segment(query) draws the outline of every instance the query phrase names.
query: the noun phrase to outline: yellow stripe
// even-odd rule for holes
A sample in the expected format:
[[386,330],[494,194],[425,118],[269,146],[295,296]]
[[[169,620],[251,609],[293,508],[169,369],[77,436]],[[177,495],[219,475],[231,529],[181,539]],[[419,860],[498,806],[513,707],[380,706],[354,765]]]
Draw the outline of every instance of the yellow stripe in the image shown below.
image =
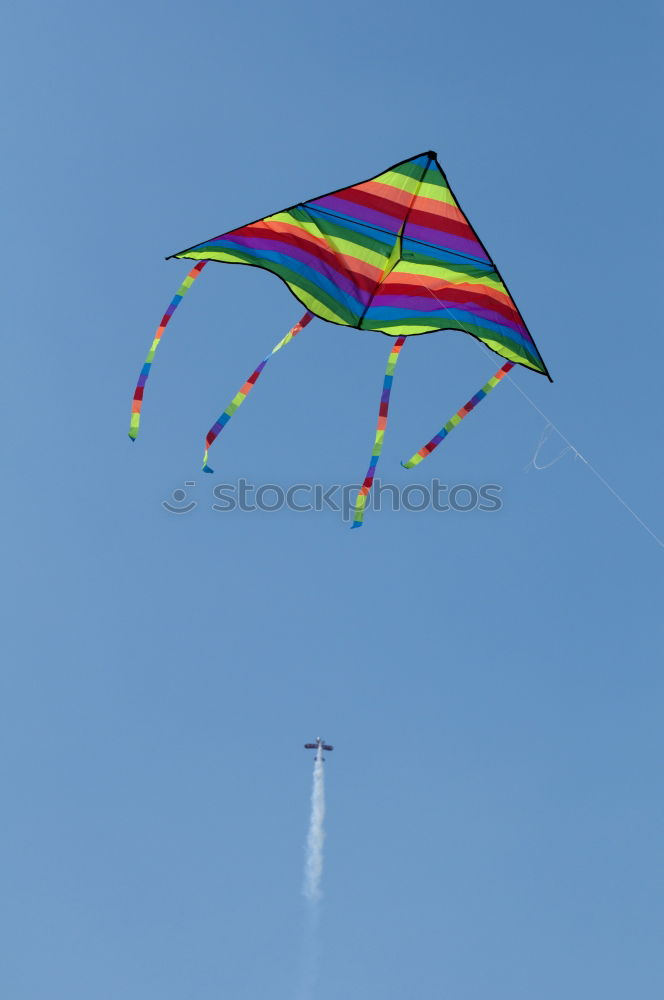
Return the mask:
[[[348,259],[349,271],[353,261],[369,264],[380,272],[389,258],[387,253],[376,252],[368,249],[361,249],[354,243],[345,239],[332,237],[327,234],[321,234],[315,223],[297,219],[282,213],[281,217],[277,216],[271,217],[280,221],[292,224],[320,240],[322,236],[334,251],[344,254]],[[245,259],[240,257],[232,251],[208,248],[204,250],[187,252],[186,257],[196,260],[205,259],[211,259],[221,262],[231,262],[248,263]],[[288,245],[283,250],[284,256],[288,256]],[[250,249],[244,252],[250,254]]]
[[453,284],[468,284],[476,286],[484,285],[503,294],[511,302],[510,298],[505,287],[500,279],[490,272],[481,276],[476,276],[450,269],[443,264],[432,265],[401,260],[398,267],[398,273],[404,273],[416,276],[426,276]]
[[339,325],[352,326],[341,314],[336,312],[327,305],[312,294],[291,282],[285,282],[296,297],[307,309],[323,319]]
[[336,251],[342,253],[352,260],[356,260],[367,263],[381,272],[388,257],[387,253],[358,247],[358,245],[350,240],[339,236],[333,236],[328,233],[322,233],[317,224],[303,216],[295,215],[295,213],[282,213],[269,218],[294,225],[318,239],[324,238],[327,243]]
[[420,179],[391,170],[373,179],[371,183],[381,184],[394,189],[404,191],[410,194],[416,194],[420,183]]
[[[435,181],[428,180],[420,181],[419,179],[400,174],[393,171],[388,172],[374,179],[372,183],[384,185],[389,188],[405,191],[410,194],[428,198],[440,202],[456,206],[459,206],[441,176]],[[390,194],[386,192],[386,198]]]
[[151,363],[154,358],[155,353],[159,343],[159,338],[155,338],[151,346],[145,363]]
[[440,175],[429,170],[427,174],[429,179],[423,180],[393,171],[389,171],[375,178],[372,183],[383,185],[412,194],[453,205],[458,205],[448,186]]
[[458,207],[458,204],[448,188],[442,184],[439,185],[428,182],[423,182],[419,191],[419,195],[436,201]]
[[530,368],[535,371],[542,372],[542,368],[531,362],[525,354],[520,354],[501,344],[493,340],[488,336],[483,336],[478,338],[499,355],[517,364]]

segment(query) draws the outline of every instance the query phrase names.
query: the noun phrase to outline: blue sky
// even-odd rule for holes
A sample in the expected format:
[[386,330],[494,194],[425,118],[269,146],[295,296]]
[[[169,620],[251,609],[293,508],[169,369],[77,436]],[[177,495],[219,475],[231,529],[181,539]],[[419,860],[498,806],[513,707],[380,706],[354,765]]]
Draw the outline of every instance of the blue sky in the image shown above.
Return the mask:
[[[501,386],[410,479],[400,466],[501,364],[456,332],[416,338],[401,354],[380,472],[384,482],[500,484],[499,512],[369,512],[364,530],[353,533],[333,514],[221,513],[211,508],[217,482],[352,484],[367,469],[388,340],[316,321],[272,361],[251,398],[214,448],[215,478],[200,474],[203,435],[252,369],[303,311],[280,282],[258,269],[209,265],[173,319],[156,359],[137,444],[126,439],[132,389],[158,320],[188,268],[165,255],[295,202],[359,180],[420,151],[435,148],[462,205],[501,269],[556,381],[518,369],[515,381],[661,537],[661,346],[657,276],[661,263],[661,5],[580,4],[334,4],[33,3],[28,0],[6,16],[3,68],[7,93],[5,251],[5,624],[0,731],[3,800],[2,995],[15,1000],[293,998],[297,988],[303,921],[300,887],[312,765],[300,745],[320,733],[337,746],[327,763],[328,825],[318,1000],[430,996],[461,1000],[658,997],[664,984],[661,946],[661,549],[580,461],[569,454],[545,472],[526,470],[546,422],[511,385]],[[185,484],[196,509],[174,516],[161,505]],[[545,462],[560,450],[554,437],[539,456]]]

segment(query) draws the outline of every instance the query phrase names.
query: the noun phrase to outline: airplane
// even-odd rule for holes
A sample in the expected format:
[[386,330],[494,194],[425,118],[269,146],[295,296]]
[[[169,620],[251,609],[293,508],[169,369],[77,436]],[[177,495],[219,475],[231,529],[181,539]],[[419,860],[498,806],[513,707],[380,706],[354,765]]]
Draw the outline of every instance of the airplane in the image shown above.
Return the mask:
[[325,743],[321,737],[317,737],[316,742],[314,743],[308,743],[304,745],[304,749],[313,749],[317,751],[317,757],[320,751],[321,754],[321,759],[325,760],[322,756],[322,750],[331,751],[335,748],[330,745]]

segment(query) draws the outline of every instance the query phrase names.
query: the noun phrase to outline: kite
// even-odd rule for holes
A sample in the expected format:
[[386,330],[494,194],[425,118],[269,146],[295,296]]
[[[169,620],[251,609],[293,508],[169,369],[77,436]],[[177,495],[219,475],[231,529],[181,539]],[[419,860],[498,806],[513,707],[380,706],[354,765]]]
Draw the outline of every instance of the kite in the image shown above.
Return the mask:
[[495,264],[457,202],[434,151],[428,151],[398,163],[369,180],[300,203],[176,253],[167,259],[188,259],[196,261],[163,316],[142,369],[134,395],[129,437],[137,438],[145,387],[160,339],[180,301],[210,260],[261,267],[279,276],[307,311],[260,363],[207,433],[203,469],[209,473],[208,454],[213,442],[254,387],[268,361],[316,317],[333,324],[384,334],[394,339],[387,362],[373,449],[367,473],[357,496],[353,527],[360,527],[382,449],[395,370],[401,350],[409,336],[454,329],[472,335],[507,362],[403,467],[410,469],[421,463],[507,374],[517,364],[552,379],[532,337]]

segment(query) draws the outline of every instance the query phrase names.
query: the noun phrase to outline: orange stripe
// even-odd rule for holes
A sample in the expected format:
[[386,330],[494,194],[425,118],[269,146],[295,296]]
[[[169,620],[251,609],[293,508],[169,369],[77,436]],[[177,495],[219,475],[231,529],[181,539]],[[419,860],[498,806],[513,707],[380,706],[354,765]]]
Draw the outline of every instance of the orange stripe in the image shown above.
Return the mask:
[[468,225],[468,221],[464,214],[456,204],[451,204],[422,196],[418,196],[416,200],[416,209],[436,216],[441,216]]
[[375,181],[371,181],[364,184],[356,186],[358,190],[365,191],[370,194],[377,197],[382,198],[402,207],[408,208],[413,200],[413,193],[400,189],[394,187],[388,183]]

